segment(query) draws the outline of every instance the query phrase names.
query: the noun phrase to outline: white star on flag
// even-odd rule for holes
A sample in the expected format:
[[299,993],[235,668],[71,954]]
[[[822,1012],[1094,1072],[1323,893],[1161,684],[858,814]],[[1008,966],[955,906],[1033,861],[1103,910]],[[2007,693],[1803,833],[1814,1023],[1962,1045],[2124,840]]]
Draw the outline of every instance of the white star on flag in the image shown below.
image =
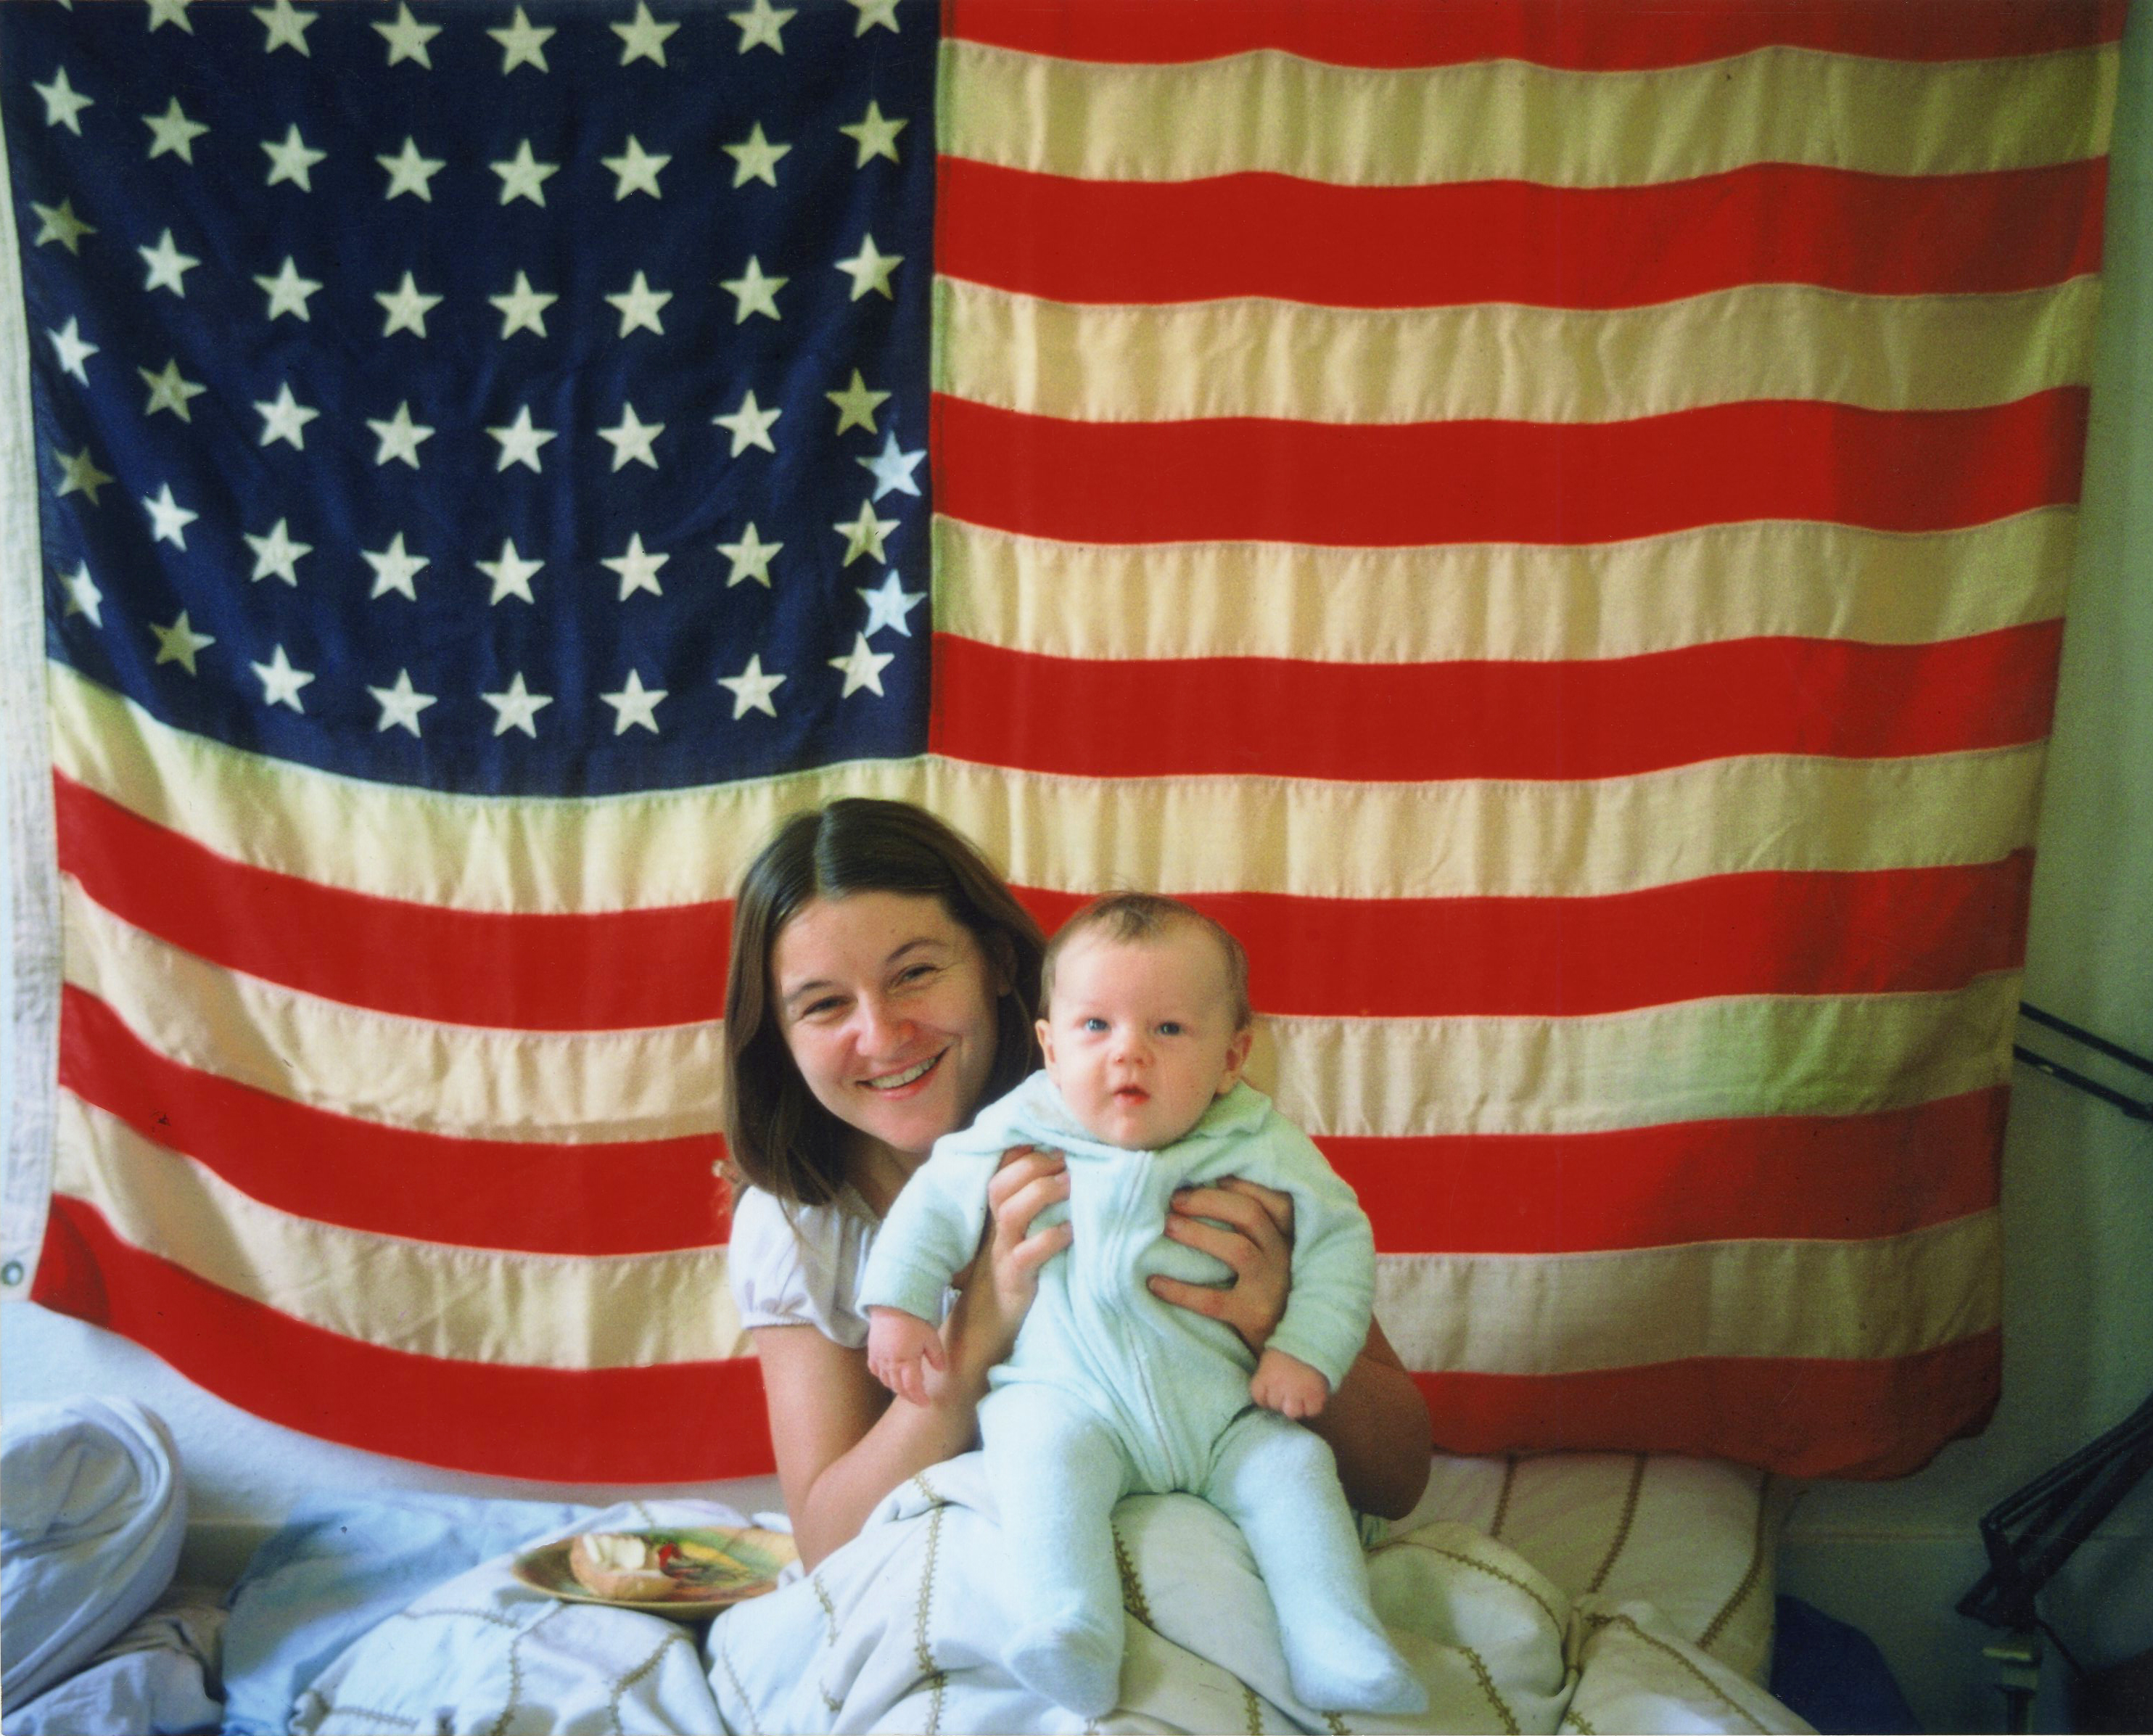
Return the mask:
[[199,652],[216,643],[216,637],[196,633],[191,627],[188,611],[182,610],[168,627],[150,623],[150,630],[160,644],[154,667],[169,662],[179,662],[189,676],[196,676],[196,658]]
[[296,713],[304,713],[299,690],[316,679],[313,673],[294,668],[288,660],[285,649],[280,643],[275,646],[271,664],[252,663],[251,666],[263,685],[265,705],[284,704]]
[[407,552],[404,534],[399,532],[386,549],[376,552],[361,550],[362,557],[374,569],[376,579],[369,598],[375,599],[394,591],[415,602],[415,576],[430,563],[430,557]]
[[149,8],[147,28],[153,33],[163,25],[168,23],[175,24],[189,34],[193,33],[193,26],[187,14],[187,8],[193,0],[148,0]]
[[417,288],[413,273],[407,270],[400,286],[393,291],[376,293],[374,298],[384,311],[384,322],[381,335],[384,338],[406,329],[423,339],[426,337],[426,314],[443,299],[442,295],[423,293]]
[[421,466],[418,446],[436,432],[433,427],[414,423],[410,415],[408,400],[400,402],[394,416],[387,420],[369,420],[367,425],[379,441],[374,461],[378,466],[398,460],[415,470]]
[[631,668],[622,689],[613,693],[602,693],[600,698],[616,710],[615,736],[624,733],[631,725],[641,725],[654,734],[660,732],[654,715],[656,705],[668,696],[666,689],[645,690],[638,672]]
[[739,720],[751,709],[775,718],[776,713],[771,697],[776,689],[789,678],[783,674],[766,675],[763,672],[759,654],[752,655],[739,676],[718,679],[718,684],[734,694],[733,720]]
[[759,180],[773,187],[776,186],[776,164],[792,149],[791,145],[768,141],[759,121],[753,125],[750,137],[743,143],[722,146],[725,153],[734,158],[736,165],[732,186],[738,189],[751,180]]
[[632,535],[629,544],[621,556],[603,558],[601,563],[620,575],[620,585],[618,600],[624,602],[633,593],[646,590],[654,595],[663,595],[655,574],[670,558],[669,553],[645,552],[639,532]]
[[252,279],[268,298],[266,318],[272,321],[288,313],[303,322],[311,322],[308,299],[323,287],[320,282],[305,277],[298,272],[293,257],[288,254],[277,276],[257,275]]
[[836,267],[853,278],[850,299],[856,302],[872,291],[893,300],[893,291],[888,280],[904,255],[884,255],[878,251],[871,234],[864,234],[860,251],[850,258],[838,261]]
[[301,55],[311,58],[304,32],[316,20],[316,13],[296,9],[290,0],[273,0],[271,5],[252,7],[253,16],[264,25],[267,33],[264,53],[272,53],[282,47],[295,48]]
[[539,161],[533,155],[528,138],[521,140],[515,157],[488,165],[502,181],[499,203],[505,206],[521,196],[543,208],[546,202],[542,183],[559,171],[559,165]]
[[871,389],[865,385],[861,372],[857,368],[853,370],[851,382],[845,390],[828,392],[823,395],[839,410],[836,434],[841,435],[854,425],[863,428],[871,435],[876,431],[874,418],[878,407],[892,395],[888,391]]
[[381,707],[381,720],[374,724],[374,735],[381,735],[381,731],[411,731],[411,735],[418,735],[418,715],[435,700],[434,694],[420,694],[411,687],[411,669],[396,669],[396,684],[392,687],[368,687],[367,693],[374,695],[374,704]]
[[775,303],[775,293],[790,281],[788,277],[765,276],[756,257],[751,256],[742,275],[735,279],[721,281],[721,286],[736,298],[735,324],[743,323],[752,314],[761,313],[775,320],[781,318]]
[[494,707],[497,715],[493,733],[496,737],[513,728],[536,740],[535,716],[537,711],[552,702],[552,696],[527,691],[522,674],[519,671],[513,677],[509,688],[500,693],[483,693],[481,696],[486,703]]
[[774,8],[768,0],[756,0],[749,9],[727,13],[728,19],[739,27],[743,35],[736,53],[745,54],[755,47],[766,46],[781,55],[784,50],[781,35],[783,26],[797,15],[797,8]]
[[81,136],[80,110],[94,104],[94,99],[73,90],[64,65],[57,69],[52,82],[45,84],[33,84],[32,88],[44,103],[47,126],[64,125],[78,136]]
[[899,526],[898,519],[881,520],[873,513],[872,501],[863,501],[858,518],[849,523],[839,522],[832,527],[847,538],[847,551],[841,566],[848,566],[864,554],[878,562],[885,560],[884,539]]
[[751,445],[775,454],[776,448],[769,430],[782,414],[781,408],[761,409],[752,389],[746,393],[740,408],[731,414],[720,414],[712,418],[713,424],[726,428],[732,435],[729,456],[739,456]]
[[598,433],[615,449],[611,471],[617,472],[633,460],[654,470],[659,467],[653,447],[655,438],[664,431],[664,423],[644,424],[638,419],[632,403],[624,402],[621,421],[611,428],[601,428]]
[[519,270],[510,293],[488,297],[489,303],[502,313],[503,322],[501,337],[505,339],[520,330],[528,330],[542,338],[547,335],[544,317],[545,310],[560,298],[556,294],[533,291],[526,273]]
[[663,198],[657,176],[672,160],[670,154],[655,155],[645,151],[635,135],[630,134],[620,155],[600,159],[603,164],[616,176],[615,202],[637,193],[644,193],[654,198]]
[[880,679],[881,670],[894,659],[894,654],[878,654],[873,651],[864,634],[856,634],[854,648],[847,655],[827,659],[829,666],[839,669],[845,677],[841,699],[847,698],[863,688],[879,696],[885,696]]
[[165,483],[156,498],[143,497],[141,502],[153,520],[153,541],[168,541],[184,552],[186,547],[185,527],[200,516],[197,512],[179,506],[174,499],[170,485]]
[[897,134],[909,124],[907,117],[888,118],[883,116],[877,101],[871,100],[861,122],[839,126],[839,132],[855,140],[857,147],[856,168],[863,167],[871,160],[880,155],[894,163],[899,160],[895,142]]
[[489,28],[486,33],[501,45],[504,56],[501,70],[504,74],[523,64],[532,65],[542,74],[549,71],[542,45],[555,32],[554,27],[532,27],[522,5],[516,7],[510,26]]
[[644,0],[638,0],[634,18],[627,23],[613,23],[609,27],[624,42],[619,64],[625,67],[639,59],[648,59],[662,68],[666,65],[664,43],[681,27],[677,23],[658,23]]
[[103,486],[115,479],[99,470],[90,457],[89,448],[85,445],[72,456],[57,453],[62,469],[62,480],[56,493],[60,498],[77,491],[86,495],[93,507],[98,505],[98,491]]
[[557,432],[533,426],[528,405],[521,407],[515,422],[508,425],[488,428],[486,431],[501,445],[496,471],[503,471],[513,463],[524,465],[535,473],[541,472],[540,448],[557,438]]
[[400,3],[397,18],[389,23],[375,23],[372,28],[384,37],[389,48],[387,64],[392,66],[409,59],[430,71],[431,65],[427,44],[444,27],[417,23],[407,3]]
[[327,152],[307,147],[297,125],[292,124],[282,143],[262,140],[262,149],[270,156],[272,166],[264,184],[271,186],[287,181],[297,186],[303,191],[311,192],[310,171],[312,165],[325,159]]
[[444,160],[425,157],[418,150],[414,138],[407,135],[401,152],[395,155],[377,155],[375,160],[389,176],[389,184],[384,196],[385,201],[409,193],[428,203],[431,202],[430,180],[445,166]]
[[57,240],[71,255],[79,255],[81,239],[99,231],[76,216],[72,208],[71,198],[64,198],[59,206],[53,207],[32,201],[31,209],[40,218],[40,227],[33,244],[39,247]]
[[727,588],[751,578],[767,589],[772,584],[768,566],[772,557],[784,547],[782,542],[761,542],[756,525],[751,521],[746,527],[741,539],[735,543],[718,545],[720,552],[726,555],[732,563],[727,580]]
[[644,272],[637,271],[629,290],[603,297],[622,315],[618,336],[624,339],[637,328],[646,328],[662,336],[664,331],[659,315],[664,306],[674,298],[671,291],[654,291],[649,287]]
[[281,517],[267,537],[242,532],[243,537],[256,556],[256,563],[250,578],[256,582],[274,574],[289,586],[298,585],[297,560],[313,552],[313,546],[292,540],[288,532],[288,520]]
[[176,296],[185,298],[184,273],[201,263],[196,257],[180,252],[174,243],[171,230],[165,228],[155,248],[143,247],[136,249],[148,267],[145,293],[163,288],[170,290]]
[[873,498],[878,500],[893,489],[918,497],[921,492],[912,475],[926,455],[924,449],[906,452],[900,451],[894,430],[888,430],[883,451],[873,458],[862,457],[855,461],[873,476],[877,484]]
[[100,346],[89,343],[79,336],[78,318],[71,316],[64,328],[47,330],[47,336],[53,344],[61,369],[85,385],[89,384],[84,364],[89,357],[99,352]]
[[402,727],[415,737],[421,736],[420,713],[436,702],[437,696],[415,691],[407,669],[400,668],[395,685],[390,688],[368,687],[368,690],[382,709],[377,725],[377,734],[393,727]]
[[488,604],[497,604],[512,594],[527,603],[536,603],[529,582],[545,564],[544,561],[521,557],[512,538],[505,539],[499,557],[494,562],[479,562],[476,564],[492,582],[493,588]]
[[259,444],[265,447],[277,440],[286,441],[297,450],[304,450],[303,431],[307,423],[318,416],[320,411],[297,402],[288,382],[282,383],[278,397],[273,401],[256,401],[254,407],[263,418],[264,425]]
[[206,386],[186,380],[180,374],[176,358],[172,358],[161,373],[154,374],[145,369],[138,369],[138,373],[150,389],[144,413],[145,417],[162,410],[171,411],[184,421],[191,422],[189,400],[206,391]]
[[85,562],[79,563],[74,573],[64,577],[63,583],[68,596],[65,615],[80,613],[88,617],[93,625],[101,629],[101,606],[103,593],[96,585]]
[[860,14],[856,24],[855,37],[863,36],[871,28],[880,26],[894,33],[901,33],[896,12],[898,0],[849,0]]
[[909,639],[909,613],[924,599],[925,593],[903,591],[898,573],[893,569],[888,573],[880,588],[857,588],[857,593],[867,603],[870,614],[863,635],[870,639],[885,626]]
[[175,154],[191,166],[192,161],[191,140],[211,130],[205,125],[193,121],[185,115],[176,96],[162,116],[145,115],[140,118],[154,135],[148,154],[150,161],[165,154]]

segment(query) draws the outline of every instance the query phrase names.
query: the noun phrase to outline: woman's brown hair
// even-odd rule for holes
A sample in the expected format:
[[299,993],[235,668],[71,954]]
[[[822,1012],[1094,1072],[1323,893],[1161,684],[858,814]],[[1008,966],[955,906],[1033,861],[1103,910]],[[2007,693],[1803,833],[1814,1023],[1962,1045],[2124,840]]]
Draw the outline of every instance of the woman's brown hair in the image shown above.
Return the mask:
[[735,898],[727,982],[725,1036],[730,1180],[755,1185],[791,1204],[822,1204],[843,1186],[844,1124],[813,1097],[789,1053],[771,990],[771,960],[778,934],[810,900],[873,891],[931,897],[979,940],[989,960],[1009,970],[1012,987],[997,1000],[995,1063],[985,1091],[989,1099],[1011,1088],[1038,1064],[1035,1021],[1044,942],[1041,929],[977,848],[934,816],[908,802],[847,797],[787,819],[746,869]]

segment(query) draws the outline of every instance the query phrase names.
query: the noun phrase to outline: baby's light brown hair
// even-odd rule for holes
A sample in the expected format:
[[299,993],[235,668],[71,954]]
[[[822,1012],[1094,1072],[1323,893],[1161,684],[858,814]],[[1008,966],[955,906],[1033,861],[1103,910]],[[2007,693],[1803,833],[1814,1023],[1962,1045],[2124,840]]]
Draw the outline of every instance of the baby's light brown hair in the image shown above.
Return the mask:
[[1190,924],[1209,934],[1219,946],[1224,967],[1234,1031],[1244,1030],[1254,1020],[1248,986],[1249,967],[1244,948],[1220,923],[1180,900],[1163,895],[1137,892],[1118,892],[1104,895],[1083,906],[1067,919],[1048,943],[1041,967],[1040,1004],[1043,1011],[1051,1006],[1057,959],[1074,942],[1092,935],[1124,944],[1138,944],[1158,939],[1178,925]]

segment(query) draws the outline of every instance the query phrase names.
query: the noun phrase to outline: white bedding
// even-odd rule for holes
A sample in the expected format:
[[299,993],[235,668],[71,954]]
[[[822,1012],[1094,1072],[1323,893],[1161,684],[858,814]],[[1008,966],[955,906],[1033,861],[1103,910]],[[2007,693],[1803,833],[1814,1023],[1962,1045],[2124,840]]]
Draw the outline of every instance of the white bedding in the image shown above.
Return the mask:
[[[976,1456],[938,1466],[888,1499],[860,1539],[806,1578],[710,1622],[699,1652],[695,1631],[654,1616],[557,1602],[521,1587],[500,1557],[440,1586],[361,1637],[299,1695],[295,1731],[632,1731],[1076,1730],[1082,1723],[1017,1688],[996,1662],[1004,1569]],[[1766,1530],[1755,1474],[1683,1461],[1575,1458],[1450,1463],[1418,1515],[1370,1558],[1377,1603],[1430,1689],[1432,1712],[1408,1721],[1353,1718],[1352,1728],[1492,1730],[1803,1729],[1747,1672],[1763,1662],[1741,1619]],[[1345,1723],[1291,1700],[1265,1593],[1232,1527],[1200,1501],[1173,1496],[1136,1498],[1117,1510],[1130,1620],[1123,1706],[1096,1727],[1106,1730],[1345,1729]],[[1642,1594],[1658,1550],[1646,1530],[1682,1527],[1674,1502],[1687,1479],[1705,1509],[1707,1583],[1674,1615]],[[1585,1536],[1586,1584],[1564,1584],[1489,1525],[1529,1548],[1566,1475],[1584,1496],[1570,1501],[1566,1536]],[[712,1503],[634,1504],[578,1520],[576,1529],[746,1521]]]

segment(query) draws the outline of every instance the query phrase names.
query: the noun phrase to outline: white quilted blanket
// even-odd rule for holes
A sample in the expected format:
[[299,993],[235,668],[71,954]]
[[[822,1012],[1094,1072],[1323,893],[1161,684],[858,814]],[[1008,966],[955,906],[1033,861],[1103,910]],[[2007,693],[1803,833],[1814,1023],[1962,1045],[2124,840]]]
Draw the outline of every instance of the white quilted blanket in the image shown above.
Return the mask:
[[[620,1732],[1062,1731],[1086,1726],[1014,1684],[997,1663],[1005,1564],[976,1458],[938,1466],[889,1499],[860,1538],[807,1577],[716,1619],[704,1635],[653,1616],[556,1602],[520,1586],[500,1560],[438,1587],[356,1642],[303,1695],[292,1728],[303,1732]],[[1683,1638],[1652,1606],[1565,1592],[1514,1550],[1464,1525],[1444,1520],[1400,1534],[1371,1555],[1375,1600],[1430,1691],[1431,1712],[1407,1721],[1353,1717],[1351,1729],[1493,1731],[1801,1730],[1800,1722],[1749,1680]],[[1132,1498],[1117,1511],[1129,1635],[1122,1707],[1093,1728],[1130,1731],[1344,1730],[1347,1723],[1292,1700],[1267,1599],[1237,1533],[1215,1510],[1188,1496]],[[624,1506],[583,1522],[591,1528],[744,1521],[707,1503]]]

